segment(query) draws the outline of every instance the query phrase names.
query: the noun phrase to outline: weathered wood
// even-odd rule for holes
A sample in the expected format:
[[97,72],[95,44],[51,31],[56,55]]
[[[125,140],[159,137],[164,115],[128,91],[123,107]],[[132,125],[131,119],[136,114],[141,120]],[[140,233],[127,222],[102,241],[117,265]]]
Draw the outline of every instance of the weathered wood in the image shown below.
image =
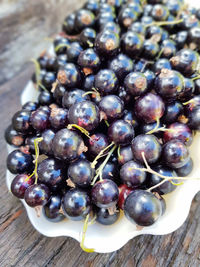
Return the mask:
[[[87,254],[80,249],[78,242],[70,238],[64,237],[52,238],[44,237],[34,230],[28,219],[25,211],[21,203],[8,192],[5,182],[5,171],[6,147],[1,133],[0,140],[1,155],[0,168],[0,182],[1,180],[0,194],[0,266],[4,267],[17,266],[35,267],[36,266],[58,266],[77,267],[81,266],[90,267],[110,267],[137,267],[153,267],[166,266],[196,267],[200,266],[200,204],[200,193],[193,202],[189,217],[182,227],[172,234],[164,236],[139,236],[132,240],[120,250],[116,252],[108,254]],[[19,100],[20,92],[25,85],[33,70],[30,64],[27,69],[9,82],[0,87],[0,105],[1,109],[0,116],[0,130],[3,134],[4,128],[8,125],[13,113],[20,107]]]
[[61,31],[61,25],[66,15],[78,8],[83,4],[84,0],[76,0],[72,1],[64,0],[50,0],[46,1],[42,0],[17,0],[19,1],[11,0],[10,1],[4,0],[0,2],[0,64],[1,68],[0,73],[0,84],[4,82],[20,71],[31,57],[37,57],[41,51],[48,46],[48,42],[44,38]]

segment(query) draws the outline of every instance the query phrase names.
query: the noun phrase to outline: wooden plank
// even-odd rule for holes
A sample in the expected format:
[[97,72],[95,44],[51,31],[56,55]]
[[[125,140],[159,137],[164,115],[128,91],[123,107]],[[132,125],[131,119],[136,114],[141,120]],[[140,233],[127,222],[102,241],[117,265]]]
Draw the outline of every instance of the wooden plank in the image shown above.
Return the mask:
[[[116,267],[133,267],[137,266],[141,267],[190,266],[195,267],[200,266],[200,246],[199,242],[200,238],[200,207],[199,203],[200,199],[200,193],[193,202],[189,217],[182,227],[172,234],[164,236],[139,236],[132,240],[117,252],[104,254],[87,254],[81,250],[79,244],[75,240],[66,237],[50,238],[41,235],[33,229],[28,219],[25,211],[20,202],[9,193],[6,187],[5,180],[5,162],[7,153],[2,134],[0,137],[1,157],[0,166],[0,179],[1,183],[0,192],[1,209],[0,224],[0,266],[6,267],[13,266],[24,266],[28,267],[43,266],[63,266],[76,267],[80,266],[91,267],[107,266]],[[33,69],[30,64],[23,72],[7,83],[0,87],[0,105],[1,109],[0,116],[0,131],[3,132],[14,112],[20,108],[19,99],[20,94],[27,81],[31,75]]]
[[30,57],[37,57],[43,49],[46,49],[49,44],[44,38],[47,37],[60,31],[61,31],[61,25],[64,19],[68,14],[82,6],[84,0],[76,0],[72,1],[60,0],[55,1],[51,0],[46,1],[42,0],[32,0],[4,1],[0,0],[0,23],[1,27],[0,34],[0,63],[3,67],[0,72],[0,84],[11,78],[19,72],[30,59]]

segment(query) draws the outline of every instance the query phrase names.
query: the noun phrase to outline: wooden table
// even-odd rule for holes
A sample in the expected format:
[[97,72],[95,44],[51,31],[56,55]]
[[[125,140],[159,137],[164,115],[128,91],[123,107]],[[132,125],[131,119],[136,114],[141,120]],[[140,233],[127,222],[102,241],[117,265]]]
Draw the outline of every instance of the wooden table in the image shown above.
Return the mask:
[[0,86],[0,129],[1,133],[0,140],[0,149],[1,153],[0,162],[0,177],[1,181],[0,194],[0,267],[17,266],[24,266],[28,267],[43,266],[65,266],[74,267],[78,266],[93,267],[106,267],[111,266],[116,267],[120,266],[133,267],[140,266],[144,267],[165,266],[200,267],[200,204],[200,194],[198,194],[192,204],[191,210],[188,218],[182,227],[174,233],[164,236],[139,236],[129,242],[121,250],[108,254],[87,254],[81,250],[78,242],[70,238],[65,237],[51,238],[43,236],[34,230],[27,217],[25,210],[20,202],[8,192],[5,182],[5,173],[6,169],[5,164],[7,154],[3,134],[5,128],[10,122],[12,116],[16,110],[20,109],[20,103],[19,98],[22,90],[29,79],[33,70],[32,66],[28,65],[26,69],[22,70],[19,74],[6,83]]

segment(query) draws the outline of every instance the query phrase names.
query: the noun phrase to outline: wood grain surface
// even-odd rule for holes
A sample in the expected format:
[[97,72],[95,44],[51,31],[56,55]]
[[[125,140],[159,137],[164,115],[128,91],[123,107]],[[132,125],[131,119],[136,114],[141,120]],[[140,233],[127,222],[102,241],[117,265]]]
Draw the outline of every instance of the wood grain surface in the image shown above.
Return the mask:
[[54,266],[59,267],[63,266],[76,267],[82,266],[87,267],[122,267],[134,267],[138,266],[145,267],[174,266],[189,267],[200,267],[200,261],[200,194],[198,194],[192,204],[191,210],[188,218],[184,225],[174,233],[164,236],[151,236],[149,235],[136,237],[117,252],[105,254],[87,254],[81,250],[78,242],[70,238],[65,237],[51,238],[43,236],[35,230],[31,225],[26,214],[25,210],[20,202],[8,192],[5,182],[5,170],[6,172],[5,162],[7,154],[3,134],[5,128],[9,123],[13,113],[20,108],[19,99],[21,92],[32,73],[33,69],[29,64],[26,69],[4,85],[0,87],[0,105],[1,109],[0,116],[0,149],[1,153],[0,162],[0,179],[1,183],[0,192],[0,267],[20,266],[32,267],[39,266]]
[[81,6],[86,0],[16,0],[0,0],[0,66],[3,66],[0,71],[0,84],[11,78],[22,69],[25,68],[27,63],[31,57],[37,57],[41,51],[47,47],[48,42],[45,38],[57,32],[61,31],[61,25],[65,17],[70,13]]

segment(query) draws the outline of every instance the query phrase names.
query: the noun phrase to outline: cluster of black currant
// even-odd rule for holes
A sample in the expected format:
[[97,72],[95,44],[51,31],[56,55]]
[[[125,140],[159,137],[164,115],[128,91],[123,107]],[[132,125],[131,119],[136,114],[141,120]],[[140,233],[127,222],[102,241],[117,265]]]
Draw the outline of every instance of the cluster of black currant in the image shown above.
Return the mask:
[[188,149],[193,139],[193,131],[200,130],[200,78],[199,74],[200,10],[186,8],[182,0],[126,0],[88,0],[80,10],[67,16],[63,24],[63,32],[56,37],[53,42],[55,55],[51,57],[46,51],[35,61],[36,71],[32,79],[40,93],[37,102],[28,102],[12,117],[12,123],[5,132],[6,141],[17,148],[8,155],[7,162],[8,171],[16,175],[11,185],[11,191],[17,197],[23,199],[30,207],[43,207],[44,217],[53,222],[58,222],[66,218],[73,220],[84,220],[88,223],[89,213],[98,222],[105,225],[112,225],[119,217],[119,209],[123,209],[128,219],[140,226],[149,226],[156,222],[165,211],[165,200],[160,196],[172,192],[181,181],[192,171],[193,165]]

